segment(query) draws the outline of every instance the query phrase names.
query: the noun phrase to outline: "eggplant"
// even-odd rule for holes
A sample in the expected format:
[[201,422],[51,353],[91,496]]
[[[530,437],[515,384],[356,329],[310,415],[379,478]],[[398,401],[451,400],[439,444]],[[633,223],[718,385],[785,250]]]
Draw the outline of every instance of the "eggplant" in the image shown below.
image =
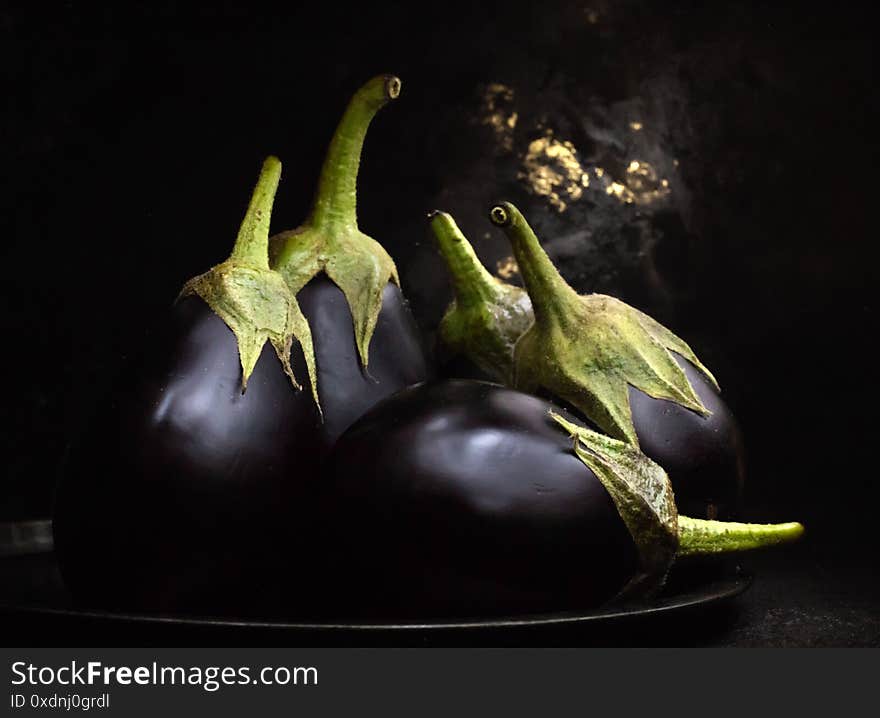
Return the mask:
[[314,395],[297,389],[297,378],[314,388],[310,330],[284,280],[268,267],[268,229],[273,198],[280,176],[280,162],[270,157],[265,164],[230,259],[187,283],[170,312],[134,354],[113,394],[71,449],[54,505],[54,540],[63,578],[79,604],[116,609],[203,612],[243,612],[264,608],[296,586],[296,571],[279,571],[278,565],[291,567],[291,546],[308,513],[308,491],[317,474],[320,419]]
[[440,321],[436,353],[443,375],[464,374],[466,378],[486,378],[509,384],[515,381],[513,360],[515,344],[534,322],[532,306],[527,292],[490,274],[480,261],[470,244],[449,214],[434,210],[428,216],[439,250],[449,269],[453,290],[453,299]]
[[337,436],[377,401],[428,376],[421,338],[399,286],[395,264],[379,244],[359,231],[356,218],[356,180],[364,137],[375,112],[400,93],[400,79],[384,75],[368,82],[354,95],[330,143],[309,220],[298,229],[268,238],[269,217],[281,167],[273,157],[267,162],[230,259],[186,284],[175,307],[129,368],[114,397],[74,449],[56,496],[55,533],[63,576],[77,599],[88,604],[149,610],[236,613],[290,612],[304,599],[303,587],[312,584],[309,557],[301,552],[318,518],[311,509],[323,459]]
[[[647,315],[612,297],[600,294],[578,295],[557,272],[524,218],[512,204],[504,203],[493,207],[489,218],[508,233],[526,289],[506,285],[486,271],[450,215],[438,212],[431,214],[431,225],[438,246],[454,278],[455,299],[441,322],[440,336],[445,345],[480,368],[486,377],[532,393],[538,393],[566,407],[599,430],[636,446],[665,469],[672,481],[680,507],[691,515],[706,518],[735,517],[741,503],[744,478],[744,447],[739,426],[723,399],[714,377],[685,342]],[[471,297],[469,317],[459,309],[464,291]],[[474,324],[475,313],[483,320]]]
[[693,519],[678,515],[668,478],[661,468],[631,445],[576,425],[562,410],[537,397],[491,383],[466,380],[450,380],[411,387],[382,402],[348,429],[333,448],[320,502],[333,517],[321,543],[331,546],[324,583],[338,600],[327,608],[337,616],[425,619],[471,616],[481,617],[593,607],[617,599],[650,595],[660,588],[675,557],[743,551],[793,540],[803,532],[801,524],[755,525]]
[[314,349],[318,378],[318,393],[324,418],[321,430],[322,448],[327,448],[352,422],[379,400],[428,377],[428,367],[420,334],[401,290],[396,265],[380,244],[359,230],[357,219],[357,179],[362,149],[368,127],[378,110],[401,94],[401,80],[393,75],[375,76],[354,94],[334,134],[324,162],[310,215],[300,227],[279,233],[270,239],[271,267],[280,273],[300,304],[315,337]]

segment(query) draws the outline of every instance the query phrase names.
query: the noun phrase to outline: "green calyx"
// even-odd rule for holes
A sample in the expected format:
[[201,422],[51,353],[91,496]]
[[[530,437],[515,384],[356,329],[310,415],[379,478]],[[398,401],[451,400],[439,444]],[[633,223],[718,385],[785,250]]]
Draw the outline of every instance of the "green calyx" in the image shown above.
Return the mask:
[[271,343],[284,369],[296,389],[300,388],[290,364],[290,350],[294,339],[299,342],[305,355],[313,393],[317,402],[317,387],[310,328],[295,299],[280,274],[270,269],[268,259],[269,226],[272,207],[281,172],[281,163],[276,157],[268,157],[264,163],[230,257],[208,271],[189,280],[181,290],[178,299],[197,294],[223,320],[236,336],[242,370],[242,394],[246,389],[248,380],[267,340]]
[[670,481],[664,470],[633,446],[578,425],[551,411],[550,416],[573,438],[573,452],[598,478],[610,495],[636,546],[639,558],[639,569],[622,594],[649,592],[662,586],[678,550],[679,541],[678,516]]
[[717,386],[714,378],[686,343],[652,318],[615,298],[600,294],[578,295],[563,279],[543,249],[534,233],[519,211],[510,202],[495,205],[490,212],[491,221],[506,231],[532,303],[535,320],[516,345],[514,361],[514,386],[528,392],[543,388],[569,402],[600,428],[612,436],[638,446],[629,400],[629,385],[655,398],[673,401],[703,415],[710,414],[674,357],[677,353],[691,362]]
[[524,289],[506,283],[490,274],[479,260],[470,244],[449,214],[435,211],[428,215],[436,243],[450,271],[454,296],[439,325],[440,340],[451,353],[464,355],[487,374],[506,384],[512,383],[514,350],[517,341],[533,322],[531,303]]
[[669,569],[677,558],[728,553],[736,553],[778,545],[797,540],[805,531],[800,523],[754,524],[695,519],[678,514],[670,481],[665,471],[634,446],[593,431],[567,420],[552,410],[549,415],[573,438],[573,452],[596,476],[609,493],[635,544],[639,558],[639,567],[635,576],[621,592],[621,596],[650,593],[662,587]]
[[370,343],[382,304],[382,292],[389,281],[400,284],[395,263],[380,244],[359,230],[356,211],[356,186],[362,148],[369,124],[379,109],[400,95],[401,81],[394,76],[380,76],[372,79],[357,91],[351,100],[334,134],[325,159],[311,213],[305,223],[296,229],[275,235],[269,242],[273,268],[279,272],[294,296],[315,276],[323,271],[343,292],[351,310],[357,347],[364,369],[368,367]]

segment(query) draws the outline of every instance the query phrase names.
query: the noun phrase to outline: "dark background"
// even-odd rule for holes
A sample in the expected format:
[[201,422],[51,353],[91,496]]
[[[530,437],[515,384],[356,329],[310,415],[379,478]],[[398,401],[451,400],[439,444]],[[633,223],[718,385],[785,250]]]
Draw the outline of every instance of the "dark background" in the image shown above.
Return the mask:
[[[800,614],[775,614],[775,593],[739,636],[743,643],[880,643],[875,580],[877,489],[874,413],[877,251],[871,225],[878,181],[872,26],[856,6],[826,6],[820,12],[763,3],[590,2],[424,7],[375,3],[356,9],[216,3],[208,9],[184,9],[176,3],[122,3],[102,9],[78,3],[4,5],[0,12],[0,67],[4,101],[0,125],[3,377],[0,520],[45,516],[67,440],[115,378],[123,356],[136,350],[146,323],[165,312],[184,280],[225,258],[264,155],[277,154],[285,164],[272,229],[294,228],[307,212],[326,143],[350,94],[374,73],[394,72],[404,80],[401,99],[378,116],[367,140],[360,179],[360,225],[394,255],[418,321],[429,336],[450,294],[426,230],[425,212],[436,207],[453,213],[492,269],[510,250],[485,218],[488,203],[503,196],[518,203],[576,288],[616,294],[654,315],[687,340],[715,373],[746,434],[749,450],[748,517],[757,520],[802,520],[809,532],[802,546],[765,565],[784,594],[801,592]],[[629,171],[633,159],[651,166],[648,176]],[[578,197],[569,189],[589,176]]]

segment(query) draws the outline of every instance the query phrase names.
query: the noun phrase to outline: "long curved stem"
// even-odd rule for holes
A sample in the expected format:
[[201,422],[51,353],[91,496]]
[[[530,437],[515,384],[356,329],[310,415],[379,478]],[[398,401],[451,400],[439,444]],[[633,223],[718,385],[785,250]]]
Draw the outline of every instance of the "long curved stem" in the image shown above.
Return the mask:
[[530,226],[516,207],[507,201],[493,206],[490,212],[490,221],[504,230],[510,240],[517,263],[525,285],[531,299],[537,322],[553,317],[564,322],[571,313],[572,308],[580,302],[579,296],[566,282],[547,255]]
[[480,305],[492,300],[498,292],[498,283],[478,258],[472,246],[449,214],[435,210],[428,215],[437,246],[449,269],[456,300],[461,306]]
[[362,149],[367,130],[375,114],[388,102],[398,97],[401,87],[399,78],[388,75],[375,77],[360,88],[352,98],[333,136],[323,164],[309,222],[314,227],[328,230],[353,228],[357,227],[356,202],[356,185]]
[[767,547],[794,541],[801,537],[805,528],[798,522],[775,524],[754,524],[696,519],[679,515],[678,519],[679,533],[679,541],[678,556],[689,556],[739,552]]
[[269,269],[268,252],[269,227],[274,199],[280,179],[281,171],[281,161],[276,157],[270,156],[265,159],[256,185],[251,197],[247,211],[240,227],[230,259],[261,269]]

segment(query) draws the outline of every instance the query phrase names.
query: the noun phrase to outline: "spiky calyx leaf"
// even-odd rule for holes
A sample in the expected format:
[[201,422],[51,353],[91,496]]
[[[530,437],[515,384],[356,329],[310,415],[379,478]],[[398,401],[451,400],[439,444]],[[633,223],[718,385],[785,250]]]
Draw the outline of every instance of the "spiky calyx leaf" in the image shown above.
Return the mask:
[[429,214],[429,220],[436,242],[451,274],[454,297],[439,325],[440,339],[451,353],[463,355],[490,376],[506,384],[512,383],[514,350],[517,341],[533,322],[531,303],[525,290],[504,282],[490,274],[479,260],[470,244],[449,214],[436,211]]
[[181,290],[178,299],[197,294],[222,319],[236,336],[242,370],[242,393],[246,390],[248,380],[267,340],[271,343],[284,369],[296,389],[300,388],[290,364],[290,350],[294,339],[302,345],[316,403],[317,389],[311,331],[293,295],[280,275],[268,267],[268,231],[272,207],[281,172],[281,163],[276,157],[269,157],[265,161],[231,255],[226,261],[189,280]]
[[550,416],[572,436],[574,453],[597,477],[609,493],[636,546],[639,558],[639,569],[622,594],[628,594],[650,592],[661,587],[677,553],[679,540],[678,515],[670,482],[664,470],[633,446],[578,425],[551,411]]
[[392,76],[380,76],[372,79],[357,91],[351,100],[334,134],[324,162],[311,214],[299,228],[272,236],[270,250],[273,268],[281,274],[294,296],[315,276],[323,271],[343,292],[351,311],[356,342],[362,365],[366,370],[369,362],[369,346],[382,305],[382,293],[388,281],[400,285],[396,265],[380,244],[359,230],[356,211],[356,186],[362,148],[369,124],[379,109],[400,95],[401,81]]
[[634,446],[593,431],[568,420],[551,409],[550,416],[573,438],[573,452],[595,475],[607,490],[635,544],[639,558],[638,572],[621,592],[620,597],[654,592],[662,586],[669,570],[676,558],[739,552],[765,548],[797,540],[805,532],[801,523],[755,524],[696,519],[678,514],[670,481],[665,471]]
[[699,368],[717,388],[714,378],[685,342],[652,318],[615,298],[601,294],[578,295],[559,274],[521,213],[509,202],[494,205],[490,213],[491,222],[506,230],[534,309],[535,322],[516,344],[514,363],[514,387],[531,392],[543,388],[571,404],[604,431],[617,438],[639,446],[629,401],[629,385],[653,397],[675,402],[705,416],[711,413],[702,402],[673,354],[679,354]]

